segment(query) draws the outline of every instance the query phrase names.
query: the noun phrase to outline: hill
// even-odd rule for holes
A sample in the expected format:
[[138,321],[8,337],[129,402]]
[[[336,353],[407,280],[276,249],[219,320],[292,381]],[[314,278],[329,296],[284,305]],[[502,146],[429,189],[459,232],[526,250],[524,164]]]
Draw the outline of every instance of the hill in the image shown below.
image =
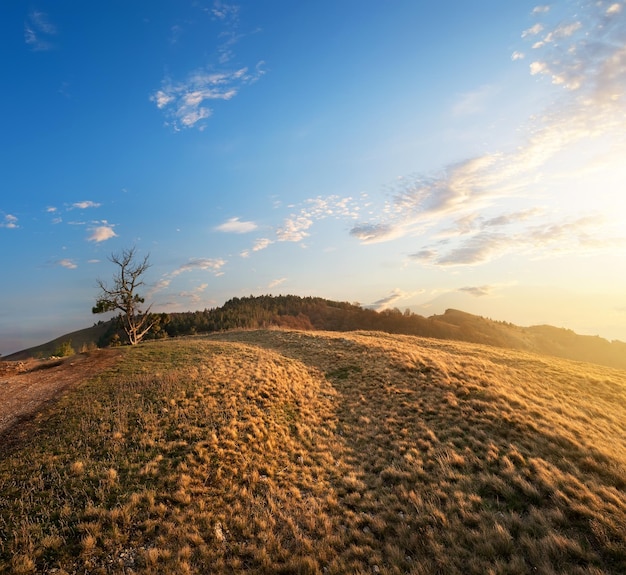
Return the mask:
[[345,333],[272,330],[232,332],[159,341],[122,349],[117,364],[76,387],[29,424],[15,431],[12,447],[0,451],[0,573],[277,573],[486,574],[535,573],[622,574],[626,572],[626,371],[482,345],[370,332]]
[[36,346],[2,357],[2,360],[13,361],[21,361],[33,358],[43,358],[53,356],[64,343],[69,342],[75,351],[79,351],[83,348],[94,347],[98,344],[111,328],[113,321],[100,322],[91,327],[65,334],[43,344]]
[[[317,298],[287,295],[233,298],[220,307],[194,312],[159,314],[154,328],[148,337],[156,339],[201,333],[208,333],[240,328],[251,329],[282,327],[310,330],[326,330],[341,331],[368,330],[485,344],[506,348],[528,351],[626,369],[626,343],[618,341],[609,342],[603,338],[577,335],[570,330],[548,326],[519,327],[507,322],[499,322],[450,308],[443,314],[426,318],[406,310],[390,309],[379,312],[353,304]],[[114,321],[58,338],[46,344],[8,356],[9,360],[22,360],[37,354],[52,355],[63,341],[97,344],[103,346],[122,338]]]

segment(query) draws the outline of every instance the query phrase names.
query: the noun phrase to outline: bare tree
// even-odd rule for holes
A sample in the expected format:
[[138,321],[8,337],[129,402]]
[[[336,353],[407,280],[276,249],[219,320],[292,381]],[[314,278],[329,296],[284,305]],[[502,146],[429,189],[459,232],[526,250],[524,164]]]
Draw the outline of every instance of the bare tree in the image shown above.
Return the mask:
[[100,289],[96,304],[92,309],[92,313],[97,314],[116,310],[120,311],[119,319],[131,345],[136,345],[150,329],[156,321],[150,312],[151,304],[145,311],[141,311],[141,305],[145,300],[135,291],[146,283],[141,278],[150,266],[148,254],[140,261],[136,260],[136,248],[134,247],[119,254],[112,254],[109,260],[119,268],[114,276],[112,288],[104,280],[98,279],[97,284]]

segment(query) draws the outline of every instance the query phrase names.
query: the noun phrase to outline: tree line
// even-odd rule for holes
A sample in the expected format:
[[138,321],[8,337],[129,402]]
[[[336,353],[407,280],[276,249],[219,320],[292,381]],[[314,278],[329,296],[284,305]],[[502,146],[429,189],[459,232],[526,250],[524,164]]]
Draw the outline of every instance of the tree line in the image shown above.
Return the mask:
[[144,298],[138,292],[145,284],[143,276],[150,266],[148,255],[139,260],[134,247],[119,254],[112,254],[109,259],[116,267],[111,283],[98,279],[99,292],[92,313],[97,314],[115,311],[119,314],[98,343],[102,346],[126,343],[134,345],[145,339],[155,339],[235,329],[253,329],[277,326],[298,329],[311,329],[337,331],[362,330],[371,330],[436,337],[452,337],[458,328],[425,318],[407,310],[403,313],[396,308],[378,312],[353,303],[334,301],[316,297],[302,297],[293,295],[236,297],[229,300],[221,307],[180,313],[151,313],[151,305],[143,310]]

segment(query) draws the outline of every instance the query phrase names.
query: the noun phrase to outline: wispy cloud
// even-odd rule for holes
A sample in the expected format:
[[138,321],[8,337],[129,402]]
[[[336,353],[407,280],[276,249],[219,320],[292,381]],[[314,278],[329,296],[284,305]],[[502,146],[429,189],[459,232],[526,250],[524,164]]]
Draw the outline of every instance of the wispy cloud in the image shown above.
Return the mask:
[[[212,273],[217,277],[223,275],[222,268],[227,263],[226,260],[219,258],[193,258],[182,264],[172,271],[163,275],[153,286],[148,295],[150,298],[156,293],[169,288],[173,280],[182,274],[198,271],[208,271]],[[180,297],[191,298],[193,302],[194,293],[196,296],[207,288],[208,284],[202,283],[200,287],[191,292],[187,291],[180,292]]]
[[546,13],[550,11],[550,6],[548,5],[540,5],[535,7],[534,7],[532,11],[533,14],[539,14]]
[[[313,228],[316,223],[329,218],[337,220],[348,220],[352,223],[358,216],[362,207],[351,197],[341,197],[334,194],[326,197],[320,196],[309,198],[298,204],[290,205],[291,213],[278,225],[271,230],[270,237],[264,237],[256,239],[252,247],[241,251],[239,255],[243,258],[249,258],[252,254],[266,249],[273,244],[279,242],[288,242],[301,243],[313,233]],[[235,218],[223,224],[227,229],[219,231],[234,231],[241,226],[243,231],[251,231],[251,225],[249,230],[242,224],[252,224],[252,222],[240,222]],[[274,200],[274,207],[278,209],[282,207],[282,203]]]
[[260,238],[255,241],[255,242],[251,250],[255,252],[260,251],[265,249],[268,247],[273,243],[271,239],[265,238]]
[[236,67],[228,66],[234,55],[233,47],[245,35],[240,32],[239,6],[216,0],[208,11],[214,20],[220,24],[221,30],[218,36],[221,40],[217,48],[218,57],[216,62],[207,62],[205,66],[199,67],[193,71],[183,80],[173,80],[168,77],[162,81],[161,88],[150,95],[150,99],[165,114],[166,124],[177,131],[187,128],[196,128],[203,130],[206,126],[206,120],[212,116],[214,111],[212,106],[219,101],[228,101],[235,97],[243,87],[254,83],[264,75],[264,61],[260,60],[254,65]]
[[544,26],[542,24],[538,23],[527,29],[522,32],[522,38],[526,38],[530,36],[535,36],[539,34],[544,30]]
[[177,294],[178,297],[187,299],[192,303],[197,304],[202,301],[202,295],[206,290],[209,284],[208,283],[204,283],[200,285],[189,291],[182,291]]
[[587,108],[591,104],[606,106],[607,102],[623,103],[626,66],[626,50],[623,43],[623,37],[625,26],[621,1],[608,5],[604,2],[588,2],[583,4],[575,19],[559,16],[557,23],[552,25],[547,21],[545,25],[545,34],[532,46],[537,53],[537,59],[531,63],[531,71],[549,76],[555,84],[562,85],[570,90],[578,92],[580,97],[576,103],[579,107],[587,101]]
[[[101,204],[96,202],[90,201],[80,201],[82,202],[77,202],[72,204],[72,208],[82,209],[95,208],[102,206],[101,205]],[[56,208],[55,208],[51,211],[57,211],[56,210]],[[52,210],[48,209],[48,212]]]
[[481,286],[470,286],[459,288],[458,291],[471,295],[475,297],[481,297],[489,295],[493,292],[493,287],[488,285],[483,285]]
[[19,219],[15,216],[11,214],[6,214],[3,219],[4,220],[0,222],[0,228],[15,229],[19,227],[17,223]]
[[67,269],[76,269],[78,266],[73,260],[69,259],[62,259],[57,262],[58,265]]
[[251,232],[257,229],[257,224],[251,221],[240,221],[239,217],[234,217],[221,224],[215,228],[217,231],[229,233],[236,233],[240,234],[247,233]]
[[366,306],[366,307],[380,311],[390,308],[401,302],[412,298],[422,293],[425,290],[420,290],[408,292],[398,288],[395,288],[392,292],[380,299]]
[[211,271],[215,274],[219,274],[222,267],[228,262],[220,258],[194,258],[180,266],[168,275],[172,278],[186,272],[190,272],[196,270],[207,270]]
[[606,13],[609,16],[617,15],[618,14],[622,11],[623,7],[622,3],[617,2],[612,4],[607,8]]
[[215,0],[209,12],[216,18],[222,21],[229,21],[232,23],[237,23],[240,9],[237,5],[219,0]]
[[[332,194],[332,196],[311,198],[304,201],[299,210],[293,213],[283,221],[282,225],[276,229],[276,240],[282,242],[300,242],[310,235],[309,230],[315,222],[328,218],[343,219],[349,218],[353,220],[358,216],[359,208],[351,197],[340,197]],[[257,249],[262,249],[268,246],[263,244]]]
[[300,215],[288,218],[284,222],[282,226],[277,229],[276,234],[278,241],[299,242],[306,238],[310,234],[306,231],[313,225],[313,220],[303,215]]
[[274,280],[268,284],[268,289],[272,289],[284,283],[287,279],[288,278],[280,278]]
[[226,101],[232,99],[242,87],[257,80],[263,73],[260,64],[257,70],[251,71],[245,67],[233,71],[216,73],[205,70],[196,70],[184,81],[176,83],[168,79],[163,82],[162,88],[149,97],[166,115],[168,124],[177,130],[194,127],[204,128],[202,121],[208,118],[213,114],[213,110],[208,104],[219,100]]
[[224,26],[219,38],[223,41],[218,45],[219,60],[219,64],[225,64],[234,58],[234,46],[246,35],[241,33],[240,22],[240,6],[219,0],[215,0],[210,11],[213,19],[220,21]]
[[517,220],[504,217],[496,226],[482,225],[473,232],[462,234],[455,242],[448,239],[431,244],[410,255],[411,259],[426,264],[441,266],[471,266],[486,263],[509,253],[523,253],[535,258],[543,258],[552,255],[593,253],[602,250],[618,249],[626,245],[626,238],[607,234],[604,217],[598,216],[585,216],[580,218],[558,221],[535,222],[517,228],[511,227]]
[[387,241],[405,235],[401,227],[392,223],[362,223],[354,226],[350,231],[351,235],[359,239],[364,243],[375,243],[381,241]]
[[52,49],[54,46],[52,39],[57,35],[57,30],[55,25],[51,23],[47,15],[43,11],[33,10],[29,14],[25,23],[24,30],[24,37],[26,44],[30,46],[33,51],[46,51]]
[[[612,236],[606,221],[594,213],[592,205],[581,196],[576,205],[580,211],[577,215],[573,203],[566,206],[568,213],[563,213],[563,202],[549,193],[551,185],[561,184],[564,178],[571,177],[572,169],[555,168],[560,157],[584,143],[591,143],[603,137],[623,151],[623,134],[626,130],[626,49],[622,41],[626,26],[622,3],[586,2],[582,11],[573,18],[542,8],[533,12],[539,21],[521,35],[532,44],[533,60],[530,65],[531,74],[548,76],[557,87],[552,104],[529,119],[522,133],[525,139],[513,150],[488,153],[448,165],[438,172],[402,177],[390,186],[385,204],[366,221],[356,221],[349,233],[366,245],[414,236],[419,247],[411,253],[411,259],[434,265],[478,265],[512,252],[526,252],[537,258],[574,250],[586,252],[620,246],[625,239],[619,234]],[[508,207],[513,202],[524,209],[513,211]],[[539,193],[543,207],[536,209]],[[582,210],[588,215],[579,217]],[[470,98],[459,103],[472,102]]]
[[91,241],[98,243],[105,241],[118,236],[113,229],[113,226],[103,222],[104,224],[90,229],[90,234],[86,240]]

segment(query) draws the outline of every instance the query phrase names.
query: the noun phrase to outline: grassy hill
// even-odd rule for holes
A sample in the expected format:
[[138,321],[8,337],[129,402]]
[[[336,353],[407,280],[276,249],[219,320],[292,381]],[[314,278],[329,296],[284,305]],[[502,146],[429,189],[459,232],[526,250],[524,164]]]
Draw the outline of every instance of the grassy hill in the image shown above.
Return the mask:
[[626,573],[626,371],[475,344],[369,332],[346,333],[258,330],[152,342],[124,350],[119,364],[71,392],[15,437],[11,448],[0,452],[0,573],[343,573],[480,574],[573,573],[593,575]]

